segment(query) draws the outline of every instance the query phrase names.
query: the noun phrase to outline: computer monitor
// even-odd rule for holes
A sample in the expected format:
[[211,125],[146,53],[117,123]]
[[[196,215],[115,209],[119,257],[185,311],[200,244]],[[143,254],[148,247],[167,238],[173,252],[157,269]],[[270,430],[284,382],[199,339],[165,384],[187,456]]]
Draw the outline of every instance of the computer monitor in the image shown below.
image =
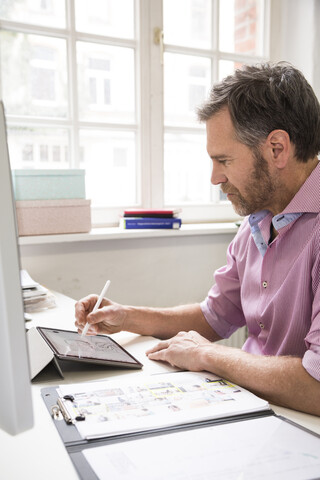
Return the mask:
[[0,101],[0,228],[0,428],[13,435],[33,427],[33,414],[30,377],[23,303],[20,279],[20,267],[15,208],[15,204],[13,196],[12,178],[7,144],[6,127],[3,102]]

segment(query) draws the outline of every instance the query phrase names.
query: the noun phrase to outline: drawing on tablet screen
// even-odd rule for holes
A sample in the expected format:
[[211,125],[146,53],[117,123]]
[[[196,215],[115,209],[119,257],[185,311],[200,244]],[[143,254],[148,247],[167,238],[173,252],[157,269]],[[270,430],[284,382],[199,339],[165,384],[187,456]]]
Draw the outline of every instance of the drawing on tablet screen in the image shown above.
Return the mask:
[[46,334],[50,340],[61,355],[82,358],[92,358],[104,360],[125,361],[129,360],[129,355],[116,344],[111,341],[107,336],[102,338],[100,335],[96,337],[92,336],[84,338],[73,332],[59,331],[52,331]]

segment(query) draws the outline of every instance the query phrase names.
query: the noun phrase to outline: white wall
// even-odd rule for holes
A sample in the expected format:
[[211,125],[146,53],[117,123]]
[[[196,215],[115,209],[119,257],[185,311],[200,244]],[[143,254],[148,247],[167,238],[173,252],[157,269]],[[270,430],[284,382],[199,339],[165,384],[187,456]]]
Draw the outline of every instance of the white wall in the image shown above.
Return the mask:
[[[146,238],[62,243],[39,245],[21,245],[20,250],[22,268],[26,268],[33,278],[49,288],[65,294],[77,300],[90,293],[100,293],[107,278],[113,280],[107,294],[109,298],[122,304],[166,307],[197,302],[201,302],[206,296],[213,283],[213,272],[225,264],[227,248],[234,234],[207,234],[190,236]],[[229,346],[241,348],[246,338],[246,329],[244,326],[228,339],[219,342]]]
[[48,287],[77,299],[89,293],[99,293],[107,278],[112,281],[108,294],[115,301],[128,304],[155,306],[170,306],[201,301],[206,295],[213,282],[213,271],[225,264],[227,247],[234,235],[228,234],[214,234],[212,235],[203,235],[111,240],[100,240],[42,245],[24,245],[20,247],[22,267],[27,269],[31,276]]
[[319,99],[320,97],[320,69],[319,48],[320,34],[319,30],[320,20],[320,4],[319,0],[271,0],[271,23],[270,48],[270,59],[273,61],[288,61],[301,70],[314,89]]

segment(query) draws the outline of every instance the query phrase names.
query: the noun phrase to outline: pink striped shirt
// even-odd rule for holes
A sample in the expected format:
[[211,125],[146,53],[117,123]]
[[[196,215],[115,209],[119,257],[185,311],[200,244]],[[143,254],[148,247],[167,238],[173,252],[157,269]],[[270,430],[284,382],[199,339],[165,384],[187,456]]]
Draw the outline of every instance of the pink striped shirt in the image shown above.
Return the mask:
[[[318,164],[289,204],[282,213],[273,218],[270,212],[265,211],[254,214],[245,219],[227,251],[227,265],[215,271],[215,284],[210,290],[207,297],[200,305],[208,324],[223,338],[227,338],[241,326],[247,325],[248,337],[242,349],[253,354],[274,355],[291,355],[300,357],[304,367],[312,377],[320,381],[320,213],[320,164]],[[268,245],[271,220],[278,231],[277,237]]]

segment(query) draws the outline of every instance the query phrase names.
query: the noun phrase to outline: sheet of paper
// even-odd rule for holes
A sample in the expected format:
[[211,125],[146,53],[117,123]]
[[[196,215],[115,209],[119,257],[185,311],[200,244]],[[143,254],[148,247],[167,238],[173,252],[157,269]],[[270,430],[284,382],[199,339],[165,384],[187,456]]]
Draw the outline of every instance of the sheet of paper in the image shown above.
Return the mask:
[[170,426],[229,416],[268,409],[268,403],[249,392],[220,378],[208,373],[177,372],[168,374],[144,376],[122,379],[73,385],[60,386],[60,396],[69,395],[74,396],[74,402],[68,402],[71,418],[81,414],[85,416],[86,420],[82,422],[77,422],[76,426],[82,438],[90,439],[146,430],[163,428]]
[[319,478],[320,466],[320,439],[272,416],[209,427],[198,428],[182,432],[170,433],[153,437],[123,442],[84,450],[83,454],[100,480],[160,480],[167,478],[171,480],[253,480],[302,480]]

